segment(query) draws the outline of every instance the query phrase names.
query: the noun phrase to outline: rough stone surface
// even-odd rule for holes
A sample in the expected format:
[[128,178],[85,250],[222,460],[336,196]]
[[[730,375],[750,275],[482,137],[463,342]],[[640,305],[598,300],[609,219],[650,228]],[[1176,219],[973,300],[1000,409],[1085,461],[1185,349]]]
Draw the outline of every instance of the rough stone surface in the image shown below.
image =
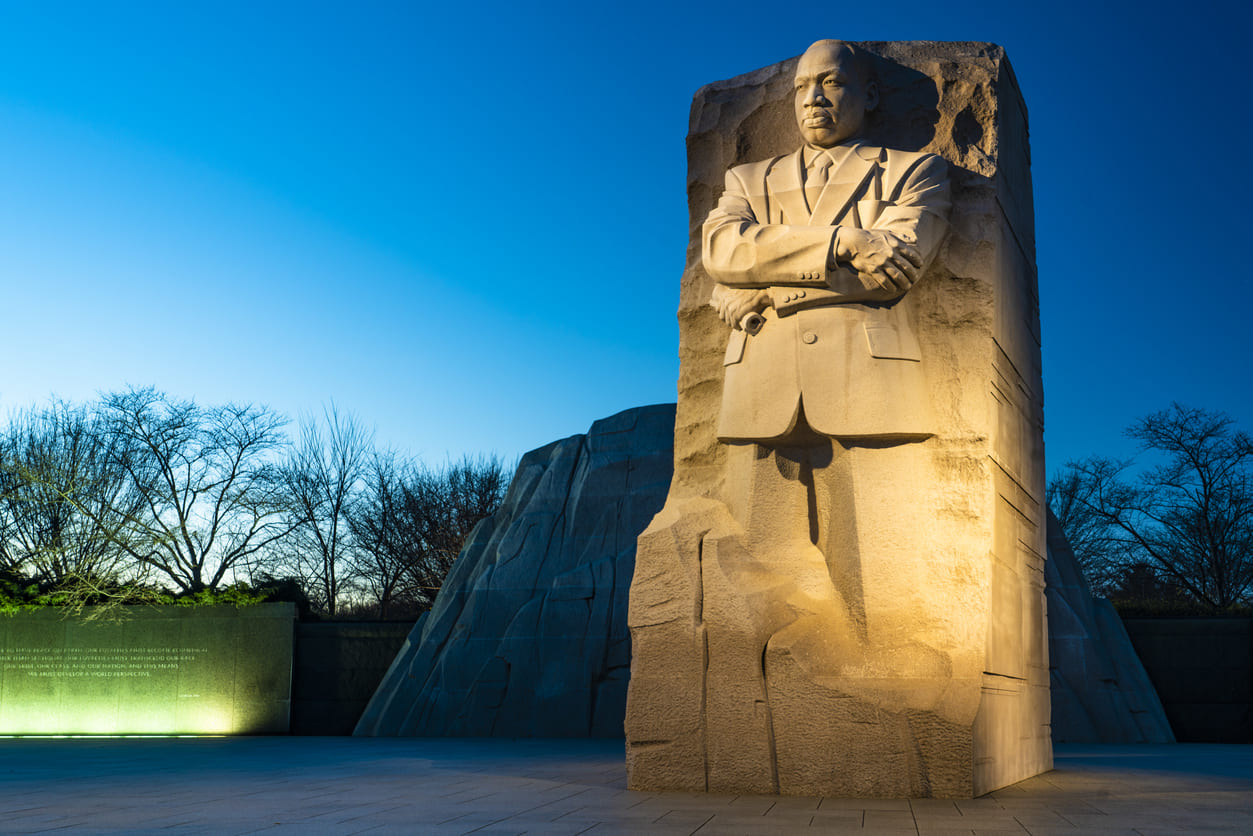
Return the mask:
[[1159,696],[1132,644],[1124,625],[1108,600],[1093,597],[1058,521],[1049,511],[1047,536],[1048,558],[1046,566],[1052,718],[1052,736],[1054,743],[1170,743],[1176,741]]
[[415,627],[356,727],[356,735],[563,737],[621,737],[630,659],[626,612],[636,536],[659,509],[672,473],[673,404],[636,408],[596,422],[587,435],[572,436],[529,453],[522,459],[501,509],[476,528],[447,579],[431,612]]
[[[1093,598],[1058,524],[1049,516],[1047,582],[1053,739],[1057,742],[1152,743],[1173,741],[1166,716],[1115,613],[1105,600]],[[486,734],[519,736],[518,728],[486,722],[463,721],[442,729],[429,725],[402,732],[399,720],[420,712],[419,702],[446,690],[439,680],[446,672],[461,678],[466,667],[490,674],[478,642],[447,643],[435,654],[422,650],[424,623],[417,625],[376,695],[359,733],[377,735],[415,734],[432,735],[459,734],[464,727]],[[298,625],[292,720],[292,733],[338,734],[319,715],[306,718],[305,703],[327,698],[324,674],[375,667],[373,652],[352,652],[352,639],[360,629],[374,632],[382,626],[322,625]],[[609,558],[615,560],[615,577],[629,577],[633,571],[635,538],[648,522],[648,509],[662,506],[669,486],[660,470],[647,479],[631,479],[631,498],[637,511],[623,523],[620,535],[604,540],[605,550],[586,549],[578,555],[578,566],[591,567]],[[643,445],[631,453],[618,446],[615,455],[628,455],[631,461],[663,469],[672,456],[670,427],[659,427],[649,416],[647,431],[635,431],[630,442]],[[512,499],[500,513],[518,524],[519,519],[558,519],[571,504],[571,496],[558,490],[532,491],[524,501],[525,515]],[[605,719],[598,729],[588,725],[583,733],[620,735],[627,696],[618,669],[613,680],[619,687],[597,690],[597,711]],[[591,706],[596,685],[584,676],[585,660],[574,655],[549,662],[542,675],[552,682],[585,683],[580,706]],[[624,654],[630,640],[624,618],[618,617],[588,622],[585,629],[602,631],[604,638],[587,636],[588,646],[603,646]],[[575,502],[583,518],[600,518],[617,510],[621,497],[599,489]],[[544,448],[521,462],[517,479],[534,481],[534,468],[555,460],[555,447],[587,445],[586,437],[580,436]],[[514,558],[535,565],[565,565],[560,555],[548,555],[549,540],[538,536],[528,540],[528,551]],[[490,535],[469,545],[461,561],[482,563]],[[551,584],[551,575],[536,574],[536,587],[520,597],[528,601],[543,598]],[[335,686],[333,718],[339,718],[358,694],[339,695],[342,684]],[[440,596],[465,603],[472,598],[449,581]],[[657,408],[657,422],[673,419],[673,406]],[[455,572],[462,584],[480,576],[482,571]],[[485,646],[500,646],[501,633],[481,637]],[[614,610],[621,614],[623,588],[616,586]],[[538,717],[538,706],[518,708],[517,714]],[[568,545],[560,536],[551,542],[558,552]],[[436,611],[460,616],[440,601]],[[415,660],[426,659],[426,668],[415,672]],[[539,700],[539,689],[521,692]],[[334,634],[323,639],[318,634],[332,629]],[[458,623],[473,623],[468,613]],[[462,691],[473,692],[478,680]],[[349,630],[347,645],[340,633]]]
[[[693,102],[688,140],[690,240],[679,309],[681,358],[674,478],[665,507],[640,538],[630,608],[633,656],[626,725],[630,781],[632,788],[813,795],[970,797],[1051,768],[1044,586],[1045,538],[1042,395],[1032,198],[1025,108],[1003,50],[987,43],[859,43],[873,56],[882,99],[866,141],[901,151],[936,153],[947,161],[952,193],[950,229],[926,275],[893,305],[895,319],[910,325],[921,359],[899,383],[926,395],[930,437],[911,445],[847,445],[822,478],[841,487],[840,467],[851,506],[809,507],[780,504],[743,503],[753,480],[807,479],[786,473],[785,456],[745,463],[744,446],[718,441],[725,363],[739,362],[728,349],[728,327],[709,304],[715,285],[702,264],[701,228],[723,191],[728,168],[794,152],[801,142],[793,112],[795,59],[701,89]],[[854,573],[835,570],[829,551],[852,543]],[[848,398],[875,399],[857,380],[849,376]],[[899,525],[898,514],[914,515],[919,524]],[[834,534],[815,540],[815,522]],[[849,340],[849,357],[865,348]],[[870,497],[897,496],[877,506]]]

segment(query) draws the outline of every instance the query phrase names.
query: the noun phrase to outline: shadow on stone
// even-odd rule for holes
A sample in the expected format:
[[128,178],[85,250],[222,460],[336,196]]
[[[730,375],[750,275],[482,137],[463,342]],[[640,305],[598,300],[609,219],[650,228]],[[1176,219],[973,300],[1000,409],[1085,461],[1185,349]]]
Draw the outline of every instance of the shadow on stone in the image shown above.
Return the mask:
[[[624,617],[637,537],[663,503],[670,483],[674,406],[664,405],[629,410],[594,424],[590,433],[552,443],[527,455],[520,464],[504,506],[476,532],[459,559],[431,614],[416,625],[358,724],[356,735],[386,736],[621,737],[631,647]],[[1047,577],[1053,740],[1080,743],[1174,742],[1165,714],[1116,614],[1105,600],[1093,598],[1056,520],[1049,516]]]

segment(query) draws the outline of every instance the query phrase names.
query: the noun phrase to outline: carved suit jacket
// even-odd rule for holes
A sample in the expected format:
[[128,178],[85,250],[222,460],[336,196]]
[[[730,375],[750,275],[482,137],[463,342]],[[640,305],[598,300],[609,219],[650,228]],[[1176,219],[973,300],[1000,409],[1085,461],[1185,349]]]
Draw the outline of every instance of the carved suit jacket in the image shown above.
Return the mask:
[[719,439],[767,441],[784,437],[795,428],[801,408],[811,429],[832,437],[911,438],[933,434],[922,356],[902,294],[885,290],[843,264],[831,270],[827,260],[839,226],[885,230],[916,243],[927,268],[946,231],[951,198],[946,163],[938,156],[851,143],[847,154],[830,171],[827,184],[810,211],[802,186],[803,152],[734,167],[727,172],[725,192],[703,226],[703,266],[715,281],[730,288],[768,288],[773,302],[757,335],[733,329],[726,351],[723,396],[718,431]]

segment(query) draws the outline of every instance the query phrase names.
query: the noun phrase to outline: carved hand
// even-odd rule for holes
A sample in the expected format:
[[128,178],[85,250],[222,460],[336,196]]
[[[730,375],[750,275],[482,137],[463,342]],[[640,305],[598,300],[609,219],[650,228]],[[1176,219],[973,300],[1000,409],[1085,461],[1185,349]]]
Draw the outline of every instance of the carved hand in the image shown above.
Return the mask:
[[904,294],[917,280],[922,258],[915,244],[891,233],[879,230],[865,230],[842,226],[836,234],[835,253],[837,262],[846,262],[864,278],[868,278],[895,295]]
[[750,313],[759,313],[771,305],[772,301],[768,291],[764,289],[746,289],[730,288],[718,283],[714,289],[710,303],[718,312],[720,318],[734,329],[740,329],[743,318]]

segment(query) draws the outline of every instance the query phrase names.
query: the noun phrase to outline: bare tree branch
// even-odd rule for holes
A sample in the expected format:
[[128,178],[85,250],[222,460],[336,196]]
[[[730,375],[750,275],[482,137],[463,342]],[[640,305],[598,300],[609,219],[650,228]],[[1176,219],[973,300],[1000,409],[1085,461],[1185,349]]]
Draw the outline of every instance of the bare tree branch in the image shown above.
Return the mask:
[[106,395],[100,413],[125,455],[117,460],[143,499],[143,510],[132,521],[143,536],[132,538],[123,545],[137,561],[152,568],[186,592],[218,588],[233,570],[244,567],[253,556],[288,533],[291,525],[283,519],[284,497],[280,469],[272,459],[284,448],[283,418],[263,407],[230,404],[218,407],[201,407],[190,401],[177,401],[150,388]]
[[1071,464],[1049,484],[1049,499],[1078,555],[1083,548],[1092,552],[1084,568],[1094,586],[1108,590],[1112,579],[1138,565],[1150,567],[1166,582],[1183,590],[1197,602],[1216,610],[1248,602],[1253,594],[1253,439],[1245,432],[1232,430],[1233,419],[1221,413],[1174,404],[1171,408],[1141,418],[1126,433],[1140,443],[1141,453],[1160,459],[1133,478],[1128,475],[1129,465],[1095,457]]
[[292,532],[280,549],[284,561],[301,580],[314,605],[331,616],[336,613],[346,580],[352,576],[351,566],[355,548],[348,521],[360,499],[372,437],[354,416],[342,414],[332,405],[323,415],[323,427],[311,420],[302,422],[298,441],[282,471],[287,518]]
[[142,508],[142,498],[134,491],[121,464],[126,455],[103,425],[85,410],[59,401],[44,409],[17,414],[0,443],[0,558],[5,569],[25,573],[43,585],[81,585],[87,588],[102,588],[142,578],[142,568],[135,566],[123,544],[133,537],[133,516]]
[[499,507],[507,487],[506,469],[497,457],[468,457],[437,471],[418,464],[397,465],[392,457],[379,457],[373,462],[367,499],[350,522],[363,554],[359,572],[365,586],[373,592],[385,617],[388,607],[401,605],[421,611],[429,609],[473,528]]

